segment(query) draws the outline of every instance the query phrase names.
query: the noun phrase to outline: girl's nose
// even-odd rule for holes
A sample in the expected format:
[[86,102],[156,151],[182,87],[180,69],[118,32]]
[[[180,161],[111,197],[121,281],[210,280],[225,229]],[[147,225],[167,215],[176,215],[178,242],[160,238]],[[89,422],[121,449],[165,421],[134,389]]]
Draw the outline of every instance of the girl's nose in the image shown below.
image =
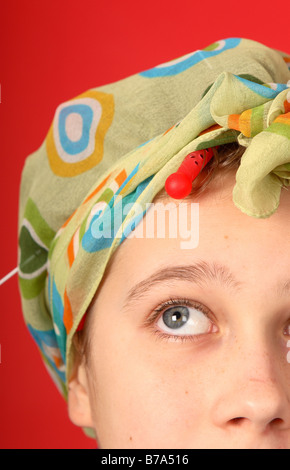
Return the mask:
[[234,354],[228,367],[224,383],[219,388],[213,408],[213,420],[215,425],[225,429],[233,428],[242,430],[248,428],[260,432],[268,430],[281,430],[290,428],[290,366],[285,359],[282,365],[280,360],[272,355],[257,343],[251,350],[242,355]]
[[215,408],[214,417],[215,424],[221,427],[251,427],[256,430],[262,432],[268,429],[289,429],[290,425],[290,418],[289,414],[290,408],[290,403],[286,396],[277,384],[265,381],[259,381],[254,378],[250,378],[245,381],[244,385],[241,385],[240,390],[236,390],[231,393],[224,395]]

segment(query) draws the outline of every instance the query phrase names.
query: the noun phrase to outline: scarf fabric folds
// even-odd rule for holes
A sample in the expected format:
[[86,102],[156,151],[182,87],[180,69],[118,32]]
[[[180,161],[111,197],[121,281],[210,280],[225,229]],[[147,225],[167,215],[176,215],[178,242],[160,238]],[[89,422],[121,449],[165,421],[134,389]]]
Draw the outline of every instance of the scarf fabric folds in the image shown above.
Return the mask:
[[246,148],[236,175],[236,183],[233,192],[233,202],[242,211],[252,217],[269,217],[279,206],[281,187],[290,185],[290,56],[252,40],[239,38],[229,38],[213,43],[207,47],[113,83],[89,90],[58,106],[48,133],[40,148],[26,159],[22,173],[19,203],[18,250],[19,286],[25,323],[38,346],[46,366],[63,395],[67,397],[67,383],[73,363],[72,338],[98,288],[108,262],[114,251],[130,233],[146,212],[146,206],[164,186],[167,176],[176,171],[188,152],[237,141]]

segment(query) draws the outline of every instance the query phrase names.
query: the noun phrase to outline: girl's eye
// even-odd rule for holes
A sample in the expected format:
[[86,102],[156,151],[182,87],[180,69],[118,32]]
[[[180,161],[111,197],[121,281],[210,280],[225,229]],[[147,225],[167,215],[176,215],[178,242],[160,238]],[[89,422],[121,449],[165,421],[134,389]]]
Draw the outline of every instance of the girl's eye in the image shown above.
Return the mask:
[[176,305],[165,310],[159,318],[156,324],[158,328],[161,332],[176,336],[192,336],[215,332],[218,331],[216,327],[206,314],[202,310],[200,306],[193,307],[181,305]]

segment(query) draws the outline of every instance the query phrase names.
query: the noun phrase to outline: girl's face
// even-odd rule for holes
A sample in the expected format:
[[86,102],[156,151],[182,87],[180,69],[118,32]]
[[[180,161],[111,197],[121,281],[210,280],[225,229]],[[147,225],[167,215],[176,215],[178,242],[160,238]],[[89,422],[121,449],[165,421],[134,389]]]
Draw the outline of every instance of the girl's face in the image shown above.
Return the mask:
[[[188,227],[199,232],[199,245],[189,249],[181,248],[181,237],[132,238],[125,240],[116,252],[111,266],[91,307],[89,337],[90,341],[88,364],[79,366],[78,372],[70,383],[69,400],[69,415],[77,425],[95,427],[99,447],[107,448],[290,448],[290,193],[283,188],[279,210],[268,219],[255,219],[240,212],[232,203],[232,190],[235,182],[234,173],[224,177],[222,185],[212,183],[209,190],[195,202],[199,202],[199,224],[190,220],[191,214],[188,210]],[[149,219],[145,216],[145,227]]]

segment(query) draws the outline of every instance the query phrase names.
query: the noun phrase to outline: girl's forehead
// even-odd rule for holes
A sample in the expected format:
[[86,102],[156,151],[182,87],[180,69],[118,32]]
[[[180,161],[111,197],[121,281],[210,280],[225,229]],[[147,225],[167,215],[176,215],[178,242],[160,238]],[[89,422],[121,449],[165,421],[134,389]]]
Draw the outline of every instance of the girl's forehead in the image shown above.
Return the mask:
[[153,271],[172,264],[178,265],[194,263],[198,260],[213,261],[230,266],[235,273],[247,268],[248,280],[262,277],[266,280],[271,265],[272,276],[283,277],[283,273],[288,272],[290,260],[290,253],[288,249],[290,238],[290,220],[288,216],[290,208],[290,193],[286,191],[282,192],[280,205],[277,211],[271,217],[264,219],[250,217],[237,209],[232,200],[231,191],[234,184],[234,177],[229,177],[220,189],[216,188],[202,195],[196,200],[187,200],[186,203],[171,204],[169,198],[157,201],[156,205],[151,207],[144,218],[141,226],[137,226],[136,234],[131,236],[120,245],[115,254],[112,264],[112,270],[128,279],[141,279],[145,274],[150,275]]

